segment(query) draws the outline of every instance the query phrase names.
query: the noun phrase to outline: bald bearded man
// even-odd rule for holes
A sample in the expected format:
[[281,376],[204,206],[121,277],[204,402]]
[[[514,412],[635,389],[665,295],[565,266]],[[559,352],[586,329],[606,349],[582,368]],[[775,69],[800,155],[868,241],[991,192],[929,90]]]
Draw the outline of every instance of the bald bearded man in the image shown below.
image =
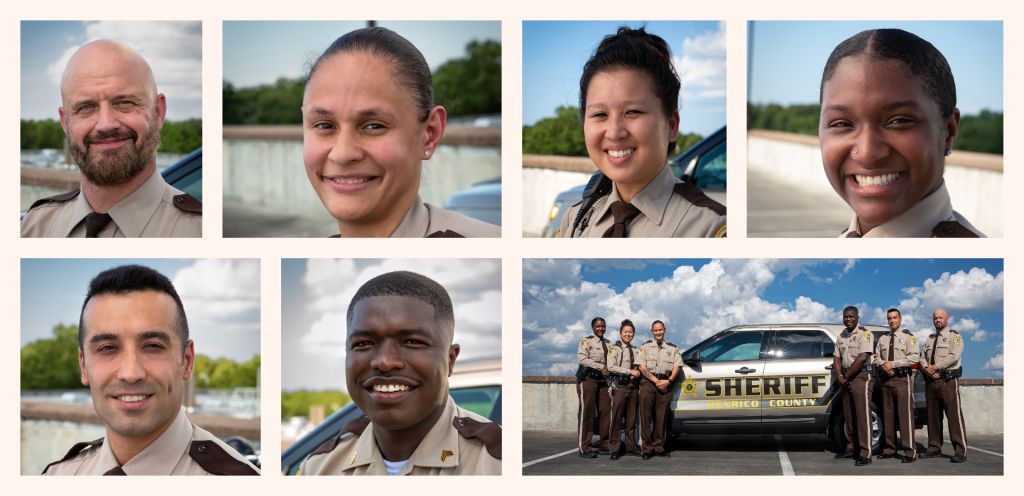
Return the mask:
[[166,96],[158,93],[152,70],[144,58],[128,45],[112,40],[97,40],[84,45],[69,60],[61,80],[62,106],[58,110],[62,126],[69,139],[69,149],[81,171],[81,189],[35,202],[21,222],[21,237],[201,237],[202,206],[199,201],[167,184],[156,170],[156,152],[160,145],[160,133],[166,113]]

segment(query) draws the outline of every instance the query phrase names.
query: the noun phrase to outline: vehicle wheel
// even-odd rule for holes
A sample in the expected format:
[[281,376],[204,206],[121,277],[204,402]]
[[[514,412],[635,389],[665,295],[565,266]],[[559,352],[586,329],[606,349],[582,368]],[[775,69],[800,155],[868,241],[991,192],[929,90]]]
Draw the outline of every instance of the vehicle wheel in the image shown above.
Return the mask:
[[[873,453],[881,453],[881,444],[884,434],[884,425],[883,420],[872,401],[870,405],[872,426],[871,447]],[[840,411],[835,417],[832,429],[834,435],[833,439],[837,444],[841,450],[845,450],[849,442],[849,434],[846,428],[844,412]]]

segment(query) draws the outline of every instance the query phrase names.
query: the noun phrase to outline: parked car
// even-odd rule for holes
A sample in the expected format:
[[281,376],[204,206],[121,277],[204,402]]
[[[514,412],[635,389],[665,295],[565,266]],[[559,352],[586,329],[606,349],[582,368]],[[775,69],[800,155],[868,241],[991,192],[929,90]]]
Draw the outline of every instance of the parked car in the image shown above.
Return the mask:
[[[689,148],[669,163],[674,175],[700,188],[711,198],[726,206],[727,167],[726,152],[726,125],[718,130]],[[547,223],[542,233],[542,237],[554,237],[561,223],[562,217],[571,206],[581,201],[585,184],[558,194],[551,209]]]
[[[478,414],[498,424],[502,423],[501,359],[488,359],[483,360],[457,361],[452,375],[449,379],[449,394],[460,407]],[[350,402],[328,417],[308,434],[287,448],[282,454],[281,468],[284,475],[295,475],[304,459],[313,451],[326,441],[335,438],[350,420],[366,417],[354,402]]]
[[447,198],[443,208],[457,212],[472,218],[495,225],[501,226],[501,177],[472,184],[464,189],[454,193]]
[[243,437],[237,436],[232,436],[222,441],[230,446],[245,457],[247,460],[258,468],[261,468],[261,452],[258,440],[255,442]]

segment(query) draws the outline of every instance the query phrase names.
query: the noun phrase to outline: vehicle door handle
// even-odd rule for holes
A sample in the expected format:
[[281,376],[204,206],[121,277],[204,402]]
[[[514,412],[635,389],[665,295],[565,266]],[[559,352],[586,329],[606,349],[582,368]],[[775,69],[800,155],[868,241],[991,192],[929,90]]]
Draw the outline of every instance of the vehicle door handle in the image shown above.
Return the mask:
[[823,367],[827,370],[833,370],[833,365],[829,364],[831,365],[829,365],[825,367]]
[[756,372],[756,369],[746,368],[748,367],[743,367],[743,368],[735,370],[736,373],[745,374],[753,373]]

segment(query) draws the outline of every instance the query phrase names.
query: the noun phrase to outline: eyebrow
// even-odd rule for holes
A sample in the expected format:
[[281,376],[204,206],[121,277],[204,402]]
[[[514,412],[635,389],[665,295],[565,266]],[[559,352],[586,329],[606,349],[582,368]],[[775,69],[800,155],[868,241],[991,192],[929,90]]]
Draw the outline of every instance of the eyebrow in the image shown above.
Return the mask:
[[825,112],[829,111],[833,111],[845,112],[849,111],[849,107],[841,105],[828,105],[830,106],[826,106],[824,110]]
[[[645,100],[628,100],[621,103],[625,106],[643,104],[649,104],[649,101]],[[602,102],[597,102],[599,103],[589,104],[586,108],[588,111],[592,107],[606,105]]]
[[892,110],[903,107],[911,107],[916,109],[920,109],[922,107],[916,101],[910,100],[905,101],[900,101],[887,104],[883,106],[883,110]]
[[[169,334],[163,331],[156,330],[144,331],[137,336],[142,340],[155,339],[170,343],[171,339]],[[100,342],[109,341],[120,341],[120,336],[113,333],[101,333],[93,336],[88,342],[92,345]]]
[[[394,118],[394,114],[378,107],[372,107],[374,108],[363,109],[356,113],[357,116],[361,118],[383,116]],[[326,116],[334,116],[334,112],[328,109],[321,107],[311,107],[306,113],[307,115]]]
[[[431,333],[422,329],[415,328],[413,329],[402,329],[398,331],[399,335],[404,336],[411,335],[420,336],[432,340],[436,337]],[[379,336],[382,332],[371,330],[358,330],[350,332],[349,339],[358,338],[367,338]]]

